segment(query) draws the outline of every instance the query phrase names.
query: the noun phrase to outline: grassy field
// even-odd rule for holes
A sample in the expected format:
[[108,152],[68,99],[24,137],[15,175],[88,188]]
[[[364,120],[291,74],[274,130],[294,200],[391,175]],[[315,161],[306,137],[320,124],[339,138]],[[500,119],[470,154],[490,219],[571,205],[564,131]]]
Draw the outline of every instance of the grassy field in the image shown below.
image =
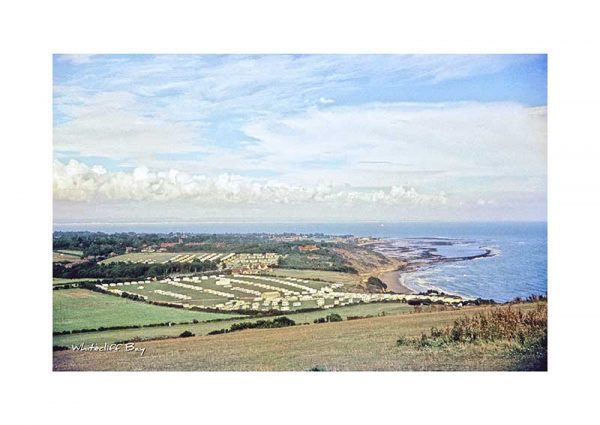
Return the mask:
[[73,283],[92,281],[96,280],[97,279],[89,278],[76,278],[72,279],[66,278],[53,278],[52,280],[52,284],[55,285]]
[[[256,321],[256,318],[244,319],[238,318],[224,321],[159,327],[113,330],[81,334],[54,335],[53,344],[59,346],[68,346],[73,344],[88,343],[95,343],[99,344],[130,340],[135,338],[148,339],[177,336],[187,329],[197,335],[205,335],[212,331],[227,328],[233,323],[250,322]],[[369,303],[335,308],[329,310],[283,314],[275,317],[287,316],[298,323],[312,323],[315,319],[327,316],[332,313],[337,313],[345,319],[349,316],[376,316],[381,314],[390,315],[397,315],[412,312],[414,307],[401,303]]]
[[327,281],[351,284],[356,284],[360,282],[360,277],[356,274],[339,272],[329,271],[324,271],[305,269],[295,269],[275,268],[269,270],[268,274],[275,276],[286,277],[290,277],[304,279],[319,279]]
[[53,262],[70,262],[81,261],[81,256],[79,255],[70,253],[54,251],[53,254]]
[[79,250],[56,250],[53,252],[59,253],[81,257],[83,256],[83,251]]
[[[435,327],[439,328],[450,325],[459,318],[488,310],[492,307],[477,307],[469,309],[426,313],[396,315],[332,323],[316,324],[274,329],[254,329],[219,335],[140,342],[137,346],[146,350],[144,355],[122,352],[77,352],[69,350],[54,352],[54,370],[174,370],[243,371],[288,370],[306,371],[313,369],[332,371],[355,370],[522,370],[523,354],[516,353],[514,344],[506,342],[459,344],[440,348],[430,349],[419,348],[413,345],[398,345],[397,340],[401,337],[417,338]],[[536,309],[534,304],[524,304],[513,308],[525,310]]]
[[156,306],[126,299],[115,296],[102,294],[83,289],[53,290],[53,329],[55,333],[67,330],[94,329],[99,327],[126,326],[160,323],[171,321],[176,322],[199,320],[206,320],[236,317],[229,314],[205,312],[199,312]]

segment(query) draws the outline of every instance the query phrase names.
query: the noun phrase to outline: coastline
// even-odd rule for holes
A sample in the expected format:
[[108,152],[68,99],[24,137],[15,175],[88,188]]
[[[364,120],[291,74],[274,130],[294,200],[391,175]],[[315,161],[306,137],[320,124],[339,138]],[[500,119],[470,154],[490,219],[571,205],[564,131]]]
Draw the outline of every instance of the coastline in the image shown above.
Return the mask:
[[387,285],[388,289],[396,293],[403,294],[411,294],[415,292],[407,287],[401,284],[399,278],[403,272],[402,268],[397,270],[389,271],[381,274],[377,277]]
[[[483,251],[479,254],[448,258],[438,254],[423,255],[417,258],[409,260],[400,258],[395,255],[394,249],[390,249],[389,240],[381,239],[369,243],[371,249],[386,257],[389,261],[396,264],[395,269],[379,269],[375,275],[386,284],[389,291],[401,294],[415,294],[419,292],[402,284],[400,278],[402,274],[424,268],[432,267],[446,263],[468,261],[497,255],[496,250],[482,247]],[[443,287],[441,290],[446,293],[452,293]]]

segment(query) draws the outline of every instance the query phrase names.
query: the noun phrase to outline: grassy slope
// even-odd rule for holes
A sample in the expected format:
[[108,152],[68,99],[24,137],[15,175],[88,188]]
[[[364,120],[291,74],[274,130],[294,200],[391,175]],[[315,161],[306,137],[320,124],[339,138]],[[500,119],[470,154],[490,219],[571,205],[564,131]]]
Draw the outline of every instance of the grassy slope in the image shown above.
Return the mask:
[[83,251],[79,250],[66,250],[63,249],[59,250],[55,250],[52,252],[76,256],[78,257],[82,257],[83,255]]
[[81,257],[78,255],[69,254],[56,252],[53,252],[53,262],[71,262],[80,261]]
[[61,331],[125,325],[136,325],[158,323],[170,321],[179,322],[177,321],[207,320],[221,318],[229,318],[233,315],[219,313],[197,312],[151,305],[114,296],[102,294],[83,289],[53,290],[53,325],[55,333]]
[[55,285],[62,284],[75,283],[80,282],[93,281],[97,279],[91,278],[53,278],[52,280],[52,284]]
[[357,274],[329,271],[325,271],[306,269],[295,269],[275,268],[269,270],[268,274],[283,277],[289,277],[305,279],[320,279],[325,281],[356,284],[360,282],[360,278]]
[[[221,335],[141,342],[137,346],[147,348],[144,356],[122,352],[102,353],[87,353],[68,351],[54,352],[54,370],[307,370],[318,367],[328,370],[511,370],[518,369],[518,359],[511,355],[507,343],[485,344],[461,344],[447,348],[431,349],[420,349],[413,346],[396,346],[398,336],[416,337],[432,328],[447,326],[461,316],[482,311],[490,307],[480,307],[464,310],[390,316],[359,320],[275,329],[262,329],[248,330]],[[517,308],[528,309],[536,307],[529,304]]]
[[[134,338],[149,339],[167,336],[177,336],[187,329],[197,335],[205,335],[211,331],[227,328],[233,323],[258,321],[257,317],[250,319],[234,319],[216,322],[180,325],[168,327],[158,327],[138,329],[110,330],[92,333],[59,335],[54,336],[54,345],[67,346],[84,342],[101,344],[129,340]],[[285,315],[299,323],[312,323],[316,318],[320,318],[332,313],[337,313],[345,319],[349,316],[357,316],[378,315],[383,312],[387,315],[401,314],[410,312],[414,309],[407,304],[395,303],[374,303],[370,304],[364,304],[311,312],[290,313]]]

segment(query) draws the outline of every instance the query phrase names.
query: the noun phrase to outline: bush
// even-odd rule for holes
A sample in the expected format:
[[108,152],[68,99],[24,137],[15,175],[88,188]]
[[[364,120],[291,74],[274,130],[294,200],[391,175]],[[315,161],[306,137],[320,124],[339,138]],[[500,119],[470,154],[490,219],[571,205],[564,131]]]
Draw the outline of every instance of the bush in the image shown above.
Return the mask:
[[343,321],[343,319],[340,315],[336,313],[331,313],[333,314],[329,314],[326,318],[328,322],[336,322]]
[[296,324],[293,320],[285,316],[270,320],[259,320],[255,322],[249,322],[235,323],[231,325],[229,329],[222,329],[220,330],[212,331],[207,335],[212,335],[224,333],[237,331],[246,329],[267,328],[276,328],[292,326]]
[[386,284],[380,279],[372,276],[368,278],[367,282],[367,286],[372,289],[376,291],[385,291],[387,288],[387,284]]
[[395,342],[397,346],[411,345],[418,348],[427,349],[445,347],[457,344],[487,343],[497,341],[506,341],[510,343],[507,348],[513,359],[517,370],[547,370],[547,303],[541,303],[536,306],[536,309],[525,313],[520,310],[514,310],[510,305],[506,308],[495,308],[488,312],[475,315],[470,317],[466,316],[455,321],[453,325],[443,328],[432,327],[429,333],[423,333],[420,338],[410,338],[402,336]]
[[326,367],[318,365],[309,369],[309,371],[316,372],[322,372],[327,371]]
[[347,316],[346,320],[353,320],[364,319],[376,317],[372,315],[359,316],[361,315],[357,315],[355,316]]
[[[472,316],[466,316],[455,321],[452,326],[441,329],[432,327],[429,334],[423,333],[418,341],[412,341],[422,348],[433,347],[440,347],[448,344],[490,342],[501,340],[506,340],[517,345],[519,350],[538,350],[541,359],[538,363],[542,362],[546,355],[547,325],[547,305],[543,303],[537,306],[535,310],[524,313],[520,310],[515,310],[511,307],[494,309],[489,312],[479,314]],[[406,339],[402,339],[402,344],[406,343]],[[400,339],[396,342],[400,345]]]
[[194,334],[188,330],[187,330],[185,331],[178,336],[184,338],[188,337],[192,337],[196,335]]
[[333,313],[326,316],[327,317],[318,318],[313,321],[315,323],[321,323],[336,322],[343,321],[343,319],[340,315],[336,313]]
[[407,303],[410,305],[416,306],[425,305],[429,305],[433,302],[431,300],[427,299],[412,299],[407,301]]
[[413,342],[412,341],[411,339],[404,336],[401,336],[397,341],[397,346],[401,346],[408,345]]

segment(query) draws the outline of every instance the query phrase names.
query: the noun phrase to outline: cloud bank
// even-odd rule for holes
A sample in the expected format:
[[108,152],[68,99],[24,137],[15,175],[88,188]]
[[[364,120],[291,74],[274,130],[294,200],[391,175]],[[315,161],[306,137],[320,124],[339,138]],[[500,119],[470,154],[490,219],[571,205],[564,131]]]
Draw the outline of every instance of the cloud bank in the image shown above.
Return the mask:
[[345,204],[378,203],[389,205],[418,204],[442,204],[446,202],[445,194],[428,195],[419,193],[413,188],[395,186],[385,189],[365,190],[327,186],[304,187],[294,186],[274,181],[258,182],[239,176],[227,174],[211,177],[203,175],[192,175],[174,170],[154,173],[145,167],[139,167],[130,172],[109,172],[102,166],[88,166],[72,159],[66,165],[57,159],[54,163],[54,196],[56,200],[80,202],[97,201],[177,201],[186,200],[207,205],[222,204],[290,204],[315,203],[341,203]]

